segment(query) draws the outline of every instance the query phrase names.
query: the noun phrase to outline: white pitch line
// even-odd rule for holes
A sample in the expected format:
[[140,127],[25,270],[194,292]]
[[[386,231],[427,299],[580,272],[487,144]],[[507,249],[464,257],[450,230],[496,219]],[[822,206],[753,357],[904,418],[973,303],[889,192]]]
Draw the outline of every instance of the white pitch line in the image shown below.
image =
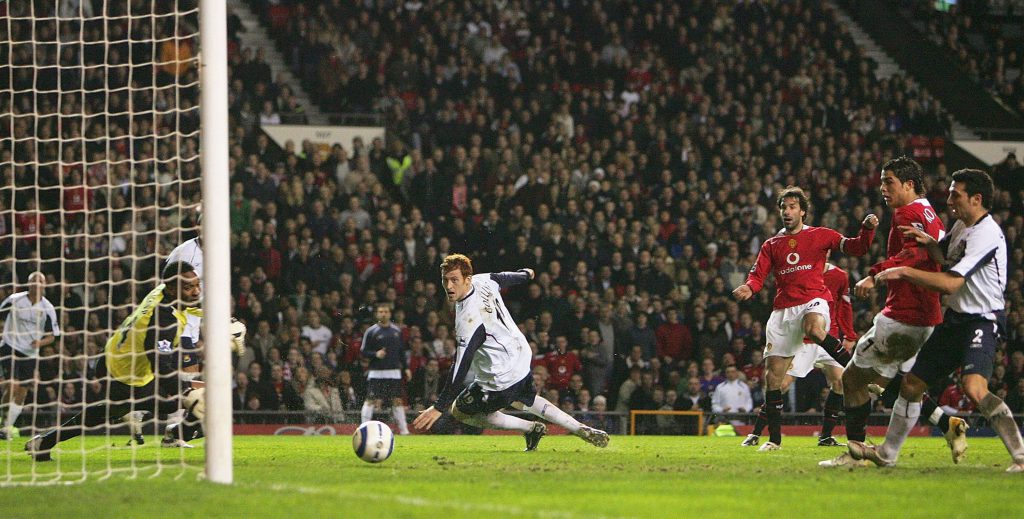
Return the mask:
[[517,506],[511,505],[482,504],[432,500],[417,496],[386,494],[375,494],[363,492],[348,492],[340,490],[299,485],[275,483],[268,486],[255,484],[241,485],[268,489],[274,491],[295,492],[304,494],[331,495],[359,499],[371,498],[375,500],[390,500],[400,504],[421,507],[456,509],[469,512],[483,512],[514,515],[518,516],[535,515],[546,518],[557,519],[573,519],[577,518],[598,519],[626,519],[619,517],[583,514],[564,511],[540,510],[525,509]]

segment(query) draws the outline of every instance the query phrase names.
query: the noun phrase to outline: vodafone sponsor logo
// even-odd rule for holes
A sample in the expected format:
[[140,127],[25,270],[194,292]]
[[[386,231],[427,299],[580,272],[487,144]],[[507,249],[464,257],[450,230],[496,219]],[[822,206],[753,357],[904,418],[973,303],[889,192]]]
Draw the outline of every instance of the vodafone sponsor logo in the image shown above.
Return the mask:
[[800,265],[780,270],[776,272],[776,276],[789,274],[801,271],[811,270],[813,265],[807,264],[804,265]]
[[795,252],[789,253],[786,258],[786,262],[791,265],[795,265],[800,262],[800,257],[798,253]]

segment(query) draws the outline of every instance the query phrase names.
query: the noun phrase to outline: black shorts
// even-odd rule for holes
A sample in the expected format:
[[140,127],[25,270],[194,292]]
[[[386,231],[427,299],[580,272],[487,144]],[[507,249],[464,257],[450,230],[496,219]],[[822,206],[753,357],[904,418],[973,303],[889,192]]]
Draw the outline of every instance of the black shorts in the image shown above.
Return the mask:
[[5,343],[0,346],[0,373],[6,379],[17,381],[31,381],[35,379],[35,373],[38,362],[37,357],[30,357],[19,351]]
[[992,375],[995,354],[1002,329],[1000,322],[989,320],[977,315],[959,313],[947,309],[942,323],[938,325],[923,346],[912,369],[911,373],[925,382],[930,387],[942,381],[958,368],[962,371],[960,375],[975,374],[988,378]]
[[86,394],[86,404],[102,404],[109,408],[110,418],[118,418],[131,411],[145,411],[154,415],[163,417],[176,411],[179,407],[180,395],[189,384],[178,380],[177,373],[156,378],[142,386],[132,386],[116,380],[108,373],[105,362],[102,358],[97,365],[96,374],[97,379],[106,382],[106,390],[97,395]]
[[462,413],[466,415],[486,415],[507,408],[515,402],[520,402],[527,406],[532,406],[537,393],[532,372],[517,383],[502,391],[486,391],[474,382],[460,393],[455,402],[455,407]]
[[381,399],[386,406],[394,399],[402,397],[402,390],[401,379],[392,379],[372,378],[367,380],[367,399]]

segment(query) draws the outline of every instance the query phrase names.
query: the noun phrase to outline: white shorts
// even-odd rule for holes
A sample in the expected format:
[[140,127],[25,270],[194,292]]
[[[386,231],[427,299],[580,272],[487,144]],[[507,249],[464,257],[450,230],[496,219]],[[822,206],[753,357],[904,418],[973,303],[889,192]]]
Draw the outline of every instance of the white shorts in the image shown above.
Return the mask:
[[786,374],[798,378],[803,378],[815,367],[822,368],[829,366],[843,368],[843,366],[829,355],[822,347],[816,344],[805,344],[793,358]]
[[[917,354],[933,332],[934,327],[928,326],[916,326],[908,325],[885,316],[880,313],[875,316],[872,328],[858,340],[853,357],[853,364],[859,368],[872,369],[880,375],[890,379],[894,377],[898,371],[906,373],[910,371],[916,360]],[[902,356],[897,352],[890,352],[891,346],[890,342],[894,339],[909,341],[909,345],[903,347],[913,353],[907,358],[905,352]],[[891,358],[894,354],[904,358]]]
[[830,327],[830,314],[828,304],[824,299],[816,298],[804,304],[773,311],[766,325],[766,344],[764,356],[795,357],[804,345],[805,335],[802,322],[804,317],[807,313],[817,313],[823,316],[825,321],[824,326],[827,331]]

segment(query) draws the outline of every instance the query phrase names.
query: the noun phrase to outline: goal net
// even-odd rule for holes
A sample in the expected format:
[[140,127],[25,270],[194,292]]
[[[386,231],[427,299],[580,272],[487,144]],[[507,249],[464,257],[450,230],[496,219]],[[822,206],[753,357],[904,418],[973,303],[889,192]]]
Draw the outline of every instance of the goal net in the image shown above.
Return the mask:
[[[160,411],[192,384],[176,376],[187,355],[177,350],[184,343],[157,340],[160,334],[139,336],[138,310],[160,282],[165,260],[176,246],[197,235],[202,196],[200,150],[199,0],[21,0],[0,2],[0,255],[0,299],[5,300],[2,375],[0,485],[67,483],[117,475],[200,474],[204,466],[203,440],[190,441],[190,447],[161,448],[164,429],[177,418]],[[156,385],[151,398],[139,387],[125,395],[113,384],[107,343],[144,343],[145,354],[131,359],[129,368],[138,376],[141,362],[150,362]],[[48,462],[26,451],[36,436],[59,431]],[[103,420],[89,419],[88,409],[104,414]],[[120,414],[127,399],[129,410],[122,420]]]

